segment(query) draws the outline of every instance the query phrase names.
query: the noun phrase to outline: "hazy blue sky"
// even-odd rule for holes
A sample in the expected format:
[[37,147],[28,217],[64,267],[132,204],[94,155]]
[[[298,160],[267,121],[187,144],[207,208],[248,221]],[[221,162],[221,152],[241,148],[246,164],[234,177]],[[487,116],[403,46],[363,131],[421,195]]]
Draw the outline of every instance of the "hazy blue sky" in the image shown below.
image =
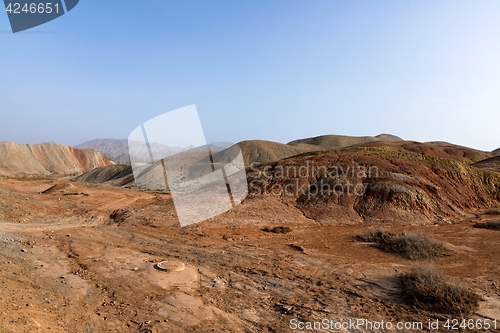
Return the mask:
[[135,0],[82,0],[75,9],[58,19],[24,33],[11,34],[6,13],[0,13],[0,140],[33,143],[51,141],[73,145],[96,138],[125,138],[139,124],[162,113],[196,103],[208,140],[238,142],[247,139],[262,139],[285,142],[300,138],[325,134],[370,135],[388,133],[419,141],[444,140],[485,150],[500,148],[500,1],[426,1],[282,0],[201,1]]

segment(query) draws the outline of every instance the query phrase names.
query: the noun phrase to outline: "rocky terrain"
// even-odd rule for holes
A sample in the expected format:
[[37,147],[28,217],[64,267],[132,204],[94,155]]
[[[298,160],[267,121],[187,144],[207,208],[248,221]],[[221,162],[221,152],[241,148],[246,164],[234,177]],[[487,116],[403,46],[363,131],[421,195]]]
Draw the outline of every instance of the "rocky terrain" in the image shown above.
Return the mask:
[[[329,320],[336,324],[360,318],[373,322],[405,323],[410,326],[398,330],[360,326],[356,328],[319,330],[327,332],[429,332],[423,325],[438,320],[441,326],[434,332],[447,332],[444,323],[455,318],[500,321],[500,272],[498,230],[474,227],[489,222],[500,221],[500,174],[491,168],[496,162],[490,153],[444,143],[422,143],[395,140],[384,142],[372,141],[341,148],[307,150],[286,158],[250,165],[247,170],[250,194],[241,205],[209,220],[183,228],[179,224],[171,195],[166,191],[147,191],[134,187],[129,165],[101,166],[76,178],[53,173],[31,177],[8,173],[0,177],[0,332],[292,332],[293,323]],[[424,309],[405,297],[397,278],[417,265],[433,266],[450,282],[459,284],[481,296],[480,306],[468,315]],[[419,232],[445,245],[447,256],[417,261],[384,252],[368,243],[356,241],[356,236],[381,227],[398,234]],[[257,154],[273,160],[281,154],[280,150]],[[244,155],[247,147],[266,146],[259,142],[241,146]],[[461,332],[486,332],[478,328],[467,328]],[[500,326],[485,331],[500,332]]]

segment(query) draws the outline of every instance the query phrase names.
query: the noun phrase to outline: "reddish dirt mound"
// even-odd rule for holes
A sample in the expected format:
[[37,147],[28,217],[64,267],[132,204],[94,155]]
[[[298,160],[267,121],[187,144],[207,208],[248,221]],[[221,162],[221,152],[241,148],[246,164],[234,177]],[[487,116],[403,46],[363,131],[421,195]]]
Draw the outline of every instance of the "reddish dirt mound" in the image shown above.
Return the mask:
[[[313,153],[254,168],[249,172],[250,190],[253,195],[265,195],[278,196],[296,205],[306,216],[320,223],[341,222],[359,223],[365,221],[381,221],[408,224],[450,221],[455,218],[468,216],[478,210],[498,206],[500,202],[500,194],[497,189],[500,185],[500,175],[487,172],[476,168],[463,161],[411,152],[404,148],[431,148],[426,145],[397,144],[396,149],[383,147],[362,147],[349,149],[339,152],[320,155]],[[436,150],[421,149],[436,155],[442,151]]]

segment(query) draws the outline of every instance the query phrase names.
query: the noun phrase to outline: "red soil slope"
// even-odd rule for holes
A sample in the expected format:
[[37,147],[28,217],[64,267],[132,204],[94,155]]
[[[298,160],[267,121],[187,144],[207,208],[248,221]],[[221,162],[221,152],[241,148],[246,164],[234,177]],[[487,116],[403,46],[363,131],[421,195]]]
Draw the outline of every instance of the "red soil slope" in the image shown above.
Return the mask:
[[[310,153],[251,169],[249,173],[250,191],[255,196],[270,196],[279,197],[300,209],[305,216],[322,224],[345,222],[355,223],[364,222],[388,222],[402,224],[421,224],[443,222],[470,216],[479,210],[500,206],[500,174],[479,169],[471,165],[467,158],[455,158],[437,157],[432,155],[454,155],[439,148],[433,149],[427,145],[418,144],[412,145],[398,143],[395,148],[378,147],[376,143],[365,147],[352,148],[328,153]],[[409,152],[420,149],[426,153]]]

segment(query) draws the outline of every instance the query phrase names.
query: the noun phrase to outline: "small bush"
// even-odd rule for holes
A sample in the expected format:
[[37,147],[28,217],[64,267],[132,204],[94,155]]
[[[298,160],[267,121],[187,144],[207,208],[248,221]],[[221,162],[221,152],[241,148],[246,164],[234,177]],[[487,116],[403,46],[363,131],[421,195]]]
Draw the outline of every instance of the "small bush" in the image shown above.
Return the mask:
[[496,230],[500,230],[500,221],[489,221],[491,222],[482,223],[478,223],[473,226],[477,228],[482,228]]
[[273,228],[267,227],[263,228],[262,230],[266,232],[279,233],[285,234],[290,232],[292,231],[291,228],[284,226],[277,226],[275,227],[271,227]]
[[383,229],[376,229],[363,235],[359,235],[355,238],[362,241],[376,243],[377,247],[386,252],[398,255],[404,258],[415,260],[424,260],[449,255],[449,253],[445,246],[432,238],[427,237],[420,233],[411,233],[399,235],[396,235]]
[[467,314],[475,311],[478,307],[478,303],[482,298],[476,293],[461,286],[456,285],[446,281],[440,274],[433,269],[428,267],[414,267],[411,272],[400,275],[399,280],[403,293],[418,307],[429,310],[435,310],[440,312],[456,314]]
[[116,209],[118,210],[114,210],[110,215],[110,219],[115,222],[117,223],[121,223],[125,221],[130,215],[130,212],[124,209]]
[[420,233],[410,233],[393,237],[379,244],[379,247],[386,252],[393,253],[412,260],[425,260],[445,256],[449,254],[444,245],[431,238],[429,238]]

